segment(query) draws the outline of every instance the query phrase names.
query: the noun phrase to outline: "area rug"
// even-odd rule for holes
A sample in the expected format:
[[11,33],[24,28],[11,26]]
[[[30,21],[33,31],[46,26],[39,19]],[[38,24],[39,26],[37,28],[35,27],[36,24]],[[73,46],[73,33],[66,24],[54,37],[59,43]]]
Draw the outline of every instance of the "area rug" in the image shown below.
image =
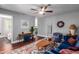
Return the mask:
[[34,45],[35,47],[35,43],[34,42],[29,44],[16,49],[14,49],[10,51],[4,52],[0,52],[0,54],[31,54],[31,52],[35,49]]

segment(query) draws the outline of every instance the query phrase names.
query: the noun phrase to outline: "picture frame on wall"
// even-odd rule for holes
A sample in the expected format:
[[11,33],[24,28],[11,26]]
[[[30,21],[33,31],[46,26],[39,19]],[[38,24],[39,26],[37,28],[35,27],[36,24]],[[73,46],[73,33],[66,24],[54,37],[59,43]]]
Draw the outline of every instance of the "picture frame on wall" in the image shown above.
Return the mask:
[[65,24],[64,21],[58,21],[57,23],[57,27],[61,28],[64,27]]
[[23,29],[27,29],[29,26],[29,21],[25,20],[21,20],[21,28]]

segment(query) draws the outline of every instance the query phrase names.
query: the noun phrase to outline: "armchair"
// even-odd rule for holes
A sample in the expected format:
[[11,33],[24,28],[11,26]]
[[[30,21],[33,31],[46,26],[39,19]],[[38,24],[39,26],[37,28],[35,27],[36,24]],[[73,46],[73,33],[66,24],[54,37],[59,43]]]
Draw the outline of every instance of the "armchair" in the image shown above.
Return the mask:
[[63,37],[62,33],[55,32],[57,33],[53,33],[53,37],[55,42],[59,42],[59,44],[62,40],[62,36]]

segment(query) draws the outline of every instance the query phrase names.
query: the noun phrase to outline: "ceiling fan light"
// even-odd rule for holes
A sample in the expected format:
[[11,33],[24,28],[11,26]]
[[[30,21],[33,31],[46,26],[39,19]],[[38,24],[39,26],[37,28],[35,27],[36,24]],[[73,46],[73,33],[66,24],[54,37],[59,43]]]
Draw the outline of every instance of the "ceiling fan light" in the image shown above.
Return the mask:
[[44,14],[44,12],[42,11],[40,11],[39,14]]

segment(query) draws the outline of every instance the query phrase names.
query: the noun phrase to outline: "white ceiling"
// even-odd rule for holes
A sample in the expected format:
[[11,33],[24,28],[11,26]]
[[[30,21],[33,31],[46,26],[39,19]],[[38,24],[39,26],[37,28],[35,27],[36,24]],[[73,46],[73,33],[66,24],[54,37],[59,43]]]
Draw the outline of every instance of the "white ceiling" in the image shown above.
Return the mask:
[[[35,12],[29,9],[33,8],[36,9],[37,9],[41,8],[39,7],[43,5],[44,4],[2,4],[1,3],[0,8],[7,9],[8,10],[17,12],[26,14],[34,16],[44,16],[42,15],[33,13]],[[79,9],[79,4],[74,5],[76,4],[53,4],[47,8],[50,10],[53,10],[53,13],[46,13],[45,17],[46,16],[53,15],[65,13],[69,12],[78,11]]]

